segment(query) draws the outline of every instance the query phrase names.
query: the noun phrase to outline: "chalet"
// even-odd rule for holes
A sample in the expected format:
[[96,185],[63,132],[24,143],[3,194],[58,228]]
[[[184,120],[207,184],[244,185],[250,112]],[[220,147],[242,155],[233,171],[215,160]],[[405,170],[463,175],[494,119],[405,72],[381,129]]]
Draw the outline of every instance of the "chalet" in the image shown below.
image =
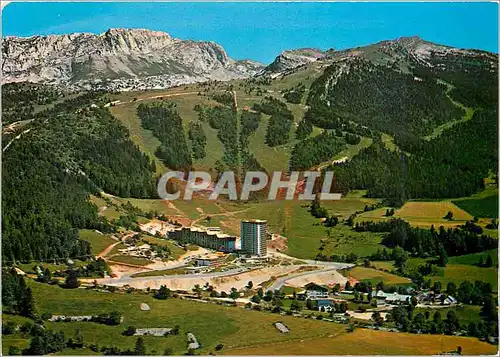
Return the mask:
[[328,297],[328,288],[319,285],[311,282],[306,285],[305,286],[305,294],[306,298],[313,299],[329,298]]

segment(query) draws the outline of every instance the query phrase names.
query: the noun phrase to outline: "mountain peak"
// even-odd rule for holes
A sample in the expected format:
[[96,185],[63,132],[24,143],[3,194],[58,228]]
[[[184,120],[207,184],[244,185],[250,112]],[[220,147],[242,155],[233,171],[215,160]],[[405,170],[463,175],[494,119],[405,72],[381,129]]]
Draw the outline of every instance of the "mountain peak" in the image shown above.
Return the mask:
[[213,79],[224,80],[248,77],[261,70],[263,66],[255,63],[236,62],[230,58],[222,47],[214,42],[173,39],[167,32],[144,29],[111,28],[100,34],[75,34],[25,38],[13,37],[5,38],[2,45],[3,56],[2,61],[3,75],[2,83],[25,81],[57,84],[72,88],[94,88],[101,86],[106,89],[119,90],[158,88]]
[[129,35],[133,35],[157,37],[165,37],[172,38],[169,33],[163,31],[159,31],[141,28],[109,28],[108,30],[100,34],[102,36],[108,36]]
[[314,61],[324,58],[326,54],[325,52],[319,49],[313,48],[300,48],[296,49],[285,50],[279,54],[271,64],[266,67],[264,71],[264,74],[278,75],[285,72]]

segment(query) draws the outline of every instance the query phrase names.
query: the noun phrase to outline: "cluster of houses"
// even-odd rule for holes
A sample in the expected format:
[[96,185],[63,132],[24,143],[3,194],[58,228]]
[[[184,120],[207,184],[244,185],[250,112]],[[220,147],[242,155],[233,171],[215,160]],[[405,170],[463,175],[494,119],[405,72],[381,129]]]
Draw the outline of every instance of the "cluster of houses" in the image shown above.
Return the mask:
[[334,311],[334,304],[337,303],[347,302],[346,300],[337,298],[333,296],[330,296],[328,288],[311,282],[304,286],[304,290],[296,293],[296,295],[298,300],[311,300],[315,302],[316,308],[320,311],[329,312]]
[[454,305],[458,303],[458,301],[453,296],[441,293],[437,294],[433,294],[435,293],[431,292],[422,292],[417,295],[417,300],[419,304],[428,305],[437,305],[435,304],[444,305]]
[[[409,305],[412,301],[412,297],[415,297],[418,304],[425,305],[443,305],[448,306],[457,304],[457,300],[452,296],[443,293],[435,294],[431,291],[426,291],[411,295],[410,294],[392,293],[387,293],[379,289],[373,296],[377,303],[377,307],[403,305]],[[315,302],[315,305],[318,310],[328,312],[334,311],[334,304],[337,303],[348,302],[344,299],[339,299],[337,294],[330,293],[330,290],[326,287],[314,283],[305,284],[304,290],[297,293],[296,295],[298,300],[311,300]],[[341,293],[345,295],[350,295],[356,292],[345,290]]]
[[132,245],[125,248],[117,250],[122,254],[131,256],[136,257],[145,258],[155,260],[153,259],[157,258],[157,253],[153,250],[152,250],[150,245],[146,243],[139,246],[134,246]]

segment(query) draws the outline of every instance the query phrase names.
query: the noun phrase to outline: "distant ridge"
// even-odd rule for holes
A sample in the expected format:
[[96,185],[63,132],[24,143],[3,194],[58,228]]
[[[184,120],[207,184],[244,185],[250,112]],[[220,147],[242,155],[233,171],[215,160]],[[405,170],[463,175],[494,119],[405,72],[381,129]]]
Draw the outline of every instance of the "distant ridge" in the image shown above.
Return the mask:
[[236,61],[230,58],[222,47],[214,42],[175,39],[166,32],[143,29],[110,29],[101,34],[79,33],[64,35],[34,36],[24,38],[20,37],[6,37],[2,43],[3,59],[2,66],[4,83],[25,81],[55,84],[71,87],[91,88],[100,87],[118,90],[156,88],[164,88],[179,84],[210,80],[225,80],[250,77],[265,67],[261,64],[253,61]]

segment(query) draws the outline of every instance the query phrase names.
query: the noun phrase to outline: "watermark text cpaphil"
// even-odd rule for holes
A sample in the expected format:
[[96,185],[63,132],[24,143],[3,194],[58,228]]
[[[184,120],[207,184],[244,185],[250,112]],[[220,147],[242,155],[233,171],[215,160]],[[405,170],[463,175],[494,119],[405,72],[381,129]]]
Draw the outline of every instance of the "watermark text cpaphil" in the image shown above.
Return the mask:
[[[215,200],[221,195],[225,195],[230,200],[249,200],[250,193],[267,190],[267,200],[275,200],[279,198],[287,200],[312,200],[317,197],[321,200],[341,200],[341,193],[330,193],[334,176],[333,171],[325,171],[323,178],[319,171],[293,171],[284,178],[282,172],[274,172],[270,178],[266,172],[256,171],[248,171],[242,181],[238,181],[234,171],[226,171],[220,174],[218,179],[213,182],[210,173],[201,171],[191,171],[187,173],[180,171],[171,171],[164,174],[159,180],[157,189],[159,197],[166,200],[191,200],[195,192],[202,193],[208,195],[208,199]],[[169,182],[182,182],[183,189],[167,189]],[[318,180],[322,178],[321,188],[318,189]]]

